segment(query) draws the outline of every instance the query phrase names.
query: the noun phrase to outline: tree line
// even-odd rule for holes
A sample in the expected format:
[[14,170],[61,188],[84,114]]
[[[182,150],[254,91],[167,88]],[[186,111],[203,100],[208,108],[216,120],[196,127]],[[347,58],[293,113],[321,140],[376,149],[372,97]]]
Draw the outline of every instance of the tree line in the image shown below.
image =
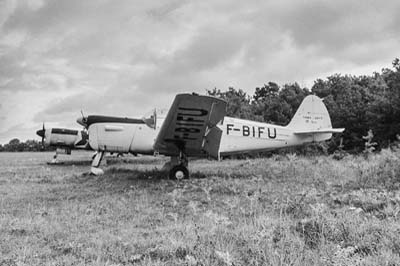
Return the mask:
[[34,140],[26,140],[25,142],[21,142],[18,138],[15,138],[11,140],[10,139],[9,143],[5,144],[4,145],[0,144],[0,152],[12,152],[41,151],[52,151],[56,149],[53,147],[47,146],[43,146],[41,142],[42,141]]
[[253,95],[249,95],[241,89],[230,88],[226,91],[216,89],[206,91],[209,95],[221,98],[228,102],[227,115],[235,117],[282,125],[288,124],[305,96],[313,94],[323,99],[330,115],[333,127],[345,129],[344,133],[336,135],[328,143],[329,152],[333,152],[341,143],[346,151],[359,152],[365,149],[365,137],[369,131],[373,133],[373,141],[377,143],[376,149],[385,148],[398,141],[400,136],[400,61],[397,57],[392,63],[392,68],[384,68],[380,73],[376,72],[369,76],[365,75],[359,76],[335,74],[323,79],[316,79],[311,89],[301,87],[298,83],[279,85],[273,82],[269,82],[261,87],[257,87]]

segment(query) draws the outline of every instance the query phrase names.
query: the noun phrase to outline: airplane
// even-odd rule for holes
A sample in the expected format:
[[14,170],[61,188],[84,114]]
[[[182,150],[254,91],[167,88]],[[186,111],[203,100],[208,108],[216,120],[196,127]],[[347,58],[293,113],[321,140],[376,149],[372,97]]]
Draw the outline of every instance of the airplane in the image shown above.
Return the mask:
[[44,122],[42,129],[36,131],[36,134],[42,138],[42,148],[45,145],[52,146],[56,147],[56,152],[51,162],[53,164],[57,163],[57,156],[60,154],[65,154],[70,155],[72,149],[89,149],[88,142],[88,133],[84,130],[79,130],[64,128],[45,128]]
[[312,95],[305,97],[288,126],[282,126],[230,117],[226,117],[226,101],[210,96],[203,96],[194,94],[177,94],[168,112],[161,112],[155,109],[148,115],[140,119],[134,118],[93,115],[78,118],[77,122],[87,128],[89,137],[89,146],[97,152],[91,164],[91,174],[99,175],[104,173],[99,166],[105,152],[111,152],[141,154],[157,155],[161,154],[170,157],[170,161],[165,164],[163,168],[168,171],[171,179],[183,179],[189,177],[188,164],[188,157],[205,157],[219,159],[223,155],[242,153],[254,151],[264,151],[331,139],[333,133],[342,133],[345,128],[332,128],[330,117],[325,105],[319,97]]

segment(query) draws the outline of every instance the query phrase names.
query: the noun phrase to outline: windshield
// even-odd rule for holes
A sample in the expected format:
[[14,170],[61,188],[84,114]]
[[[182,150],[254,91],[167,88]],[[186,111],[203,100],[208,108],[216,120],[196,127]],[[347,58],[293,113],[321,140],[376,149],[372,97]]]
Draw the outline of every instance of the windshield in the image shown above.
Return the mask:
[[146,113],[142,119],[145,123],[149,127],[154,129],[156,126],[156,110],[154,109]]
[[[156,124],[159,123],[160,126],[168,113],[168,109],[164,108],[159,108],[161,109],[153,109],[145,114],[143,118],[142,119],[146,124],[148,126],[151,128],[155,129],[156,128]],[[158,123],[157,121],[158,119]]]

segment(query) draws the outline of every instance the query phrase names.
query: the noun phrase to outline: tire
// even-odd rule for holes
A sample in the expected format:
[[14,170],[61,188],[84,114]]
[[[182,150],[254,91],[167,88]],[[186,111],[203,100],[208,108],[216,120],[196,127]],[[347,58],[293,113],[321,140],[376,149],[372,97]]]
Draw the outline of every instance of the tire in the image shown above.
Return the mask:
[[169,175],[170,179],[178,180],[187,179],[189,178],[189,172],[187,168],[181,165],[176,165],[178,166],[175,166],[170,170]]

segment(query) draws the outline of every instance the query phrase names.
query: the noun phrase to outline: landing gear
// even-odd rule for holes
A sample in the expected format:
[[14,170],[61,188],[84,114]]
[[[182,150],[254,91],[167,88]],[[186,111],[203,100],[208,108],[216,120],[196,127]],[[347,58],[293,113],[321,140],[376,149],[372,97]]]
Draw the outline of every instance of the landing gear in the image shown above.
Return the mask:
[[189,178],[188,164],[188,160],[185,154],[181,152],[179,156],[175,156],[171,158],[170,162],[168,162],[163,166],[163,170],[169,171],[169,178],[172,179],[178,180],[187,179]]
[[56,150],[56,153],[54,155],[52,161],[51,159],[51,164],[57,164],[58,162],[57,158],[58,154]]
[[62,147],[63,148],[58,147],[58,149],[57,147],[54,156],[53,154],[53,158],[50,163],[49,161],[48,164],[58,164],[60,163],[57,158],[58,158],[59,153],[60,154],[64,154],[69,155],[71,154],[71,149],[67,147],[66,148]]
[[187,168],[185,166],[181,165],[176,165],[178,166],[174,166],[169,172],[169,178],[172,179],[180,180],[184,179],[188,179],[189,177],[189,172]]
[[97,175],[95,176],[104,174],[104,172],[103,170],[99,168],[99,166],[104,155],[104,151],[98,151],[94,158],[92,162],[91,169],[91,174],[95,175]]

